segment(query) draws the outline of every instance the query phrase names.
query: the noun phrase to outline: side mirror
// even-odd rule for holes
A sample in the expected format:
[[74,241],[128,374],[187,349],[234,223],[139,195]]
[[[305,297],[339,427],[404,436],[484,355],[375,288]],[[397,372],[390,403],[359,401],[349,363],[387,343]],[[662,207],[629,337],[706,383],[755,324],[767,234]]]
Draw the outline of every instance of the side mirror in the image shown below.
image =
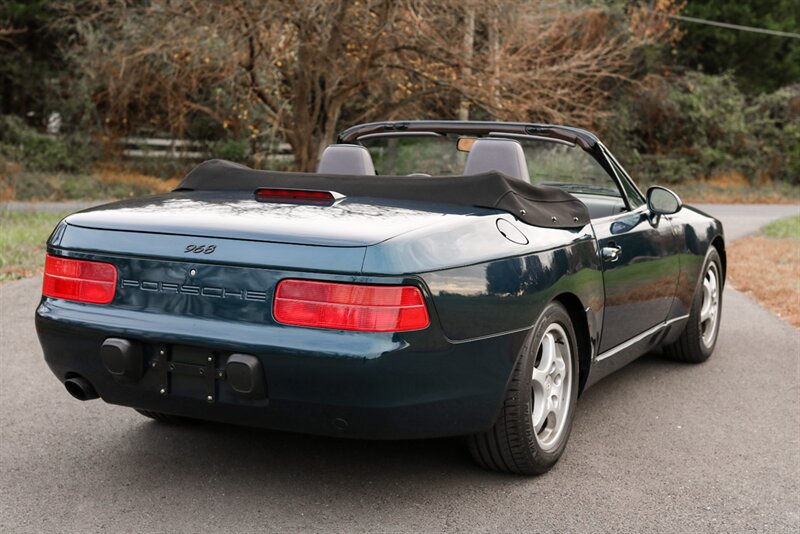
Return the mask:
[[682,207],[682,202],[676,193],[666,188],[659,186],[653,186],[648,189],[646,194],[647,206],[651,213],[658,215],[669,215],[677,213]]

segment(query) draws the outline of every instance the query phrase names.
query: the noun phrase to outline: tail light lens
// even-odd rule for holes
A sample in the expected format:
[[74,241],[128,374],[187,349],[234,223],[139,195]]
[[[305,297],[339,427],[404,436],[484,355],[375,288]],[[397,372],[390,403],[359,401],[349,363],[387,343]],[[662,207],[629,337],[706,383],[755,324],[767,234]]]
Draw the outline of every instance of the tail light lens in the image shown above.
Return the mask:
[[107,304],[111,302],[115,294],[117,275],[116,267],[112,264],[90,261],[73,259],[47,255],[45,265],[42,292],[44,296],[82,302],[98,304]]
[[429,317],[421,291],[415,286],[381,286],[335,283],[301,280],[283,280],[278,285],[275,295],[273,312],[276,321],[285,324],[320,328],[374,332],[393,332],[425,329],[429,324]]

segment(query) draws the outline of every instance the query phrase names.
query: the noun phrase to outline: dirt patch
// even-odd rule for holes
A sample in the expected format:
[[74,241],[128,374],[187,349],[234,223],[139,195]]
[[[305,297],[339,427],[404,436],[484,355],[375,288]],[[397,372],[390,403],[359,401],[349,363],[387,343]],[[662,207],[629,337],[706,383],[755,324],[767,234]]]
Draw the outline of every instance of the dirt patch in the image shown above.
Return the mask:
[[118,199],[169,192],[177,186],[179,179],[163,179],[143,174],[123,166],[110,164],[98,165],[89,171],[80,173],[54,172],[29,172],[17,163],[0,160],[0,201],[59,201],[63,200]]
[[800,240],[790,239],[771,239],[758,236],[739,239],[727,247],[728,267],[728,279],[734,287],[751,295],[761,304],[796,327],[800,327]]
[[150,188],[153,193],[166,193],[172,191],[178,184],[181,180],[176,178],[168,179],[162,179],[142,174],[136,171],[112,164],[101,164],[96,167],[93,173],[98,179],[102,183],[110,185],[135,185]]
[[800,202],[800,187],[783,182],[774,181],[764,178],[754,181],[749,180],[741,173],[733,171],[727,173],[723,173],[710,177],[702,177],[672,186],[684,202],[689,203],[764,203],[783,204]]

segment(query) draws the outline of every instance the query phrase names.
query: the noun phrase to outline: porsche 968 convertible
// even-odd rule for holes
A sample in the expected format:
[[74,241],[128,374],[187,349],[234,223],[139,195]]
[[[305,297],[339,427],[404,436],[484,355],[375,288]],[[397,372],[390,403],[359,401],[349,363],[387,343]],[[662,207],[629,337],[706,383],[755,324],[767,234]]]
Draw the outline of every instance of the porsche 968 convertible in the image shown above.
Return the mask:
[[445,121],[395,121],[359,125],[344,131],[321,155],[317,173],[269,172],[215,159],[198,165],[171,193],[111,203],[70,215],[58,224],[48,241],[41,302],[36,311],[37,330],[47,364],[71,395],[82,400],[98,398],[164,422],[199,419],[321,435],[371,439],[404,439],[464,436],[476,463],[493,470],[539,475],[553,466],[565,450],[580,394],[598,380],[649,351],[660,349],[665,356],[693,364],[709,358],[718,336],[726,260],[721,222],[683,203],[671,190],[653,185],[643,195],[617,160],[595,135],[577,128],[545,124]]

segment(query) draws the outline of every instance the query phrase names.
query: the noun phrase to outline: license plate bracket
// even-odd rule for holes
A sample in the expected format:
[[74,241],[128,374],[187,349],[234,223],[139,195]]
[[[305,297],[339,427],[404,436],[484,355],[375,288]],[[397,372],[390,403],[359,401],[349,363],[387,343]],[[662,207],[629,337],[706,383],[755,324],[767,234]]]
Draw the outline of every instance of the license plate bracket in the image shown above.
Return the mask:
[[184,396],[194,397],[202,394],[208,404],[216,401],[216,379],[224,380],[226,372],[222,369],[217,369],[217,355],[211,351],[191,347],[162,345],[157,348],[156,368],[159,373],[159,393],[163,396],[175,393]]

